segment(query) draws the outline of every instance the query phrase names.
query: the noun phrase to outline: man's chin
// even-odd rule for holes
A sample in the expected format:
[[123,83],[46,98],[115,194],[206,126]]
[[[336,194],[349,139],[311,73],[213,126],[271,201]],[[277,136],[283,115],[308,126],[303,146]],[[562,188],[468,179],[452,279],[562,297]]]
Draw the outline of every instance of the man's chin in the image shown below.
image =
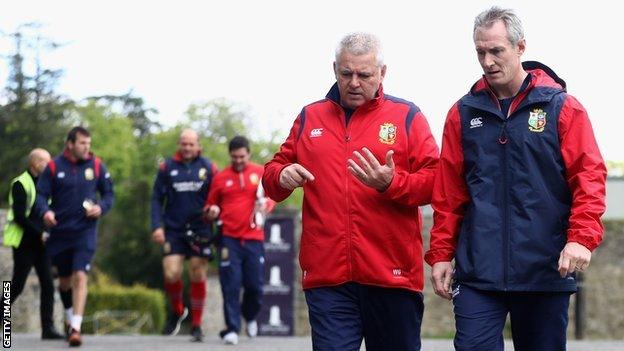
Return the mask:
[[345,107],[355,110],[356,109],[365,103],[365,101],[360,99],[358,99],[354,101],[348,101]]

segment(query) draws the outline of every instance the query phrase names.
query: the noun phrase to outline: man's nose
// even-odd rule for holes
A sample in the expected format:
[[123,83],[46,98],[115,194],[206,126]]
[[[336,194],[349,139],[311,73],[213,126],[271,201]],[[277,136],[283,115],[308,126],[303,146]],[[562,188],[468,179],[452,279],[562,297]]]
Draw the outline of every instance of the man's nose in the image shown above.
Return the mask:
[[487,53],[486,53],[484,57],[484,65],[488,68],[492,68],[495,64],[495,62],[493,56]]
[[355,88],[359,87],[360,83],[358,76],[355,74],[354,74],[350,77],[349,82],[349,86]]

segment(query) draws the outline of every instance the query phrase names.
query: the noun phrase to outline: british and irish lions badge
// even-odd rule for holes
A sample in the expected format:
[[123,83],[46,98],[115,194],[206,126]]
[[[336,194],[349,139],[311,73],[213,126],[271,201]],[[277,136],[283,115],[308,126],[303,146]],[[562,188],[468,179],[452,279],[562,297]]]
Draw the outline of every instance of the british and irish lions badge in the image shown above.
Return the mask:
[[541,109],[536,109],[530,110],[528,122],[529,126],[529,130],[533,132],[543,132],[546,124],[546,112]]
[[391,145],[395,143],[397,135],[397,128],[394,124],[390,123],[385,123],[381,125],[380,124],[379,136],[379,140],[381,143]]

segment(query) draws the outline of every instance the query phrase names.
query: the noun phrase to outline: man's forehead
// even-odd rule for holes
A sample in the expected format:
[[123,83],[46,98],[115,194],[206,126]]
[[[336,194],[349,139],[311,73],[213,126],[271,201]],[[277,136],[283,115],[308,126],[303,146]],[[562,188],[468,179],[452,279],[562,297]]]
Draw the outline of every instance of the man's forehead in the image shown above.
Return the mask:
[[194,144],[198,143],[198,139],[196,137],[188,136],[181,136],[179,139],[179,143],[190,144]]
[[504,26],[492,26],[488,28],[481,28],[476,31],[475,38],[474,42],[476,47],[488,48],[509,46],[511,43],[508,38],[508,32]]
[[364,65],[368,65],[377,66],[377,58],[375,52],[368,52],[370,53],[356,55],[348,52],[343,52],[338,56],[337,60],[337,64],[341,66],[350,66],[355,65],[359,66]]
[[90,141],[91,139],[91,137],[78,133],[76,135],[76,141]]

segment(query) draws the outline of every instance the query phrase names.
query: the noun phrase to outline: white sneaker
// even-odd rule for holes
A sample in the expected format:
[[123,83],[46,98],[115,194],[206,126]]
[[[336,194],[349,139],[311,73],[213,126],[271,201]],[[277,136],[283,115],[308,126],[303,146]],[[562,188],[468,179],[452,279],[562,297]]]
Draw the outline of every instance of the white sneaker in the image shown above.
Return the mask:
[[231,345],[235,345],[238,344],[238,335],[236,332],[232,331],[223,336],[223,340],[225,344]]
[[246,327],[247,335],[251,338],[253,338],[257,336],[258,332],[258,325],[256,320],[250,320],[252,321],[248,321]]

